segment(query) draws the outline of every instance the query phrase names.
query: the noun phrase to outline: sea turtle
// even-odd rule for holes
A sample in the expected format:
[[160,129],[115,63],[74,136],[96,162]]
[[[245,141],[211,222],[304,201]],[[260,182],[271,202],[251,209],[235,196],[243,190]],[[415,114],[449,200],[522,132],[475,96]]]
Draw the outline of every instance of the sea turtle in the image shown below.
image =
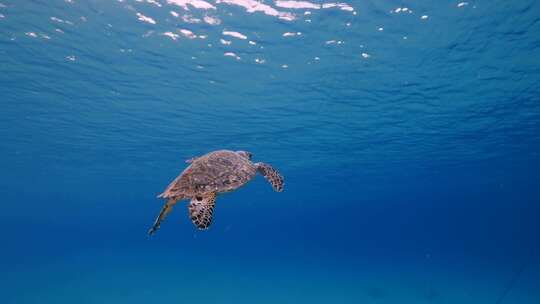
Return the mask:
[[150,236],[159,228],[161,223],[170,212],[176,203],[184,199],[191,200],[188,207],[190,217],[193,223],[198,229],[205,230],[210,226],[214,207],[217,194],[232,191],[244,185],[249,181],[259,172],[270,182],[274,190],[280,193],[283,189],[284,181],[282,176],[268,164],[251,162],[252,153],[245,151],[218,150],[186,161],[191,164],[157,197],[167,200],[153,226],[148,232]]

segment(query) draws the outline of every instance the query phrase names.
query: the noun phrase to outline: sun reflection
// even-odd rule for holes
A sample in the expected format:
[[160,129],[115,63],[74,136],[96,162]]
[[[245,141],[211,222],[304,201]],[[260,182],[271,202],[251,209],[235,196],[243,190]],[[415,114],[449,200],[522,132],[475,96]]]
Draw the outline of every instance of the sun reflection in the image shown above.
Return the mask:
[[245,8],[248,13],[261,12],[267,15],[277,17],[281,19],[286,20],[292,21],[292,20],[296,19],[295,15],[291,13],[287,12],[279,11],[269,5],[253,0],[217,0],[216,3],[222,3],[232,5],[240,6]]
[[138,12],[136,14],[138,18],[139,21],[140,19],[140,21],[152,24],[156,24],[156,21],[153,19],[142,14]]
[[190,39],[194,39],[198,37],[191,31],[187,29],[181,29],[179,30],[180,34],[181,34],[185,37]]
[[284,37],[298,36],[297,35],[299,36],[303,34],[300,32],[286,32],[281,35]]
[[289,0],[285,1],[279,0],[275,2],[276,6],[284,8],[299,9],[320,9],[321,5],[305,1],[291,1]]
[[186,10],[189,10],[188,5],[193,7],[194,8],[206,10],[213,9],[215,11],[216,7],[208,2],[201,0],[167,0],[168,5],[169,4],[173,4],[181,7]]
[[238,32],[232,31],[223,31],[222,34],[227,36],[231,36],[236,38],[244,40],[248,37]]
[[[279,68],[287,69],[289,65],[269,57],[263,52],[266,48],[270,49],[274,43],[273,38],[263,31],[250,30],[249,26],[244,27],[236,23],[229,25],[231,19],[238,19],[247,14],[252,14],[258,18],[265,18],[269,22],[277,22],[286,26],[285,30],[272,34],[279,37],[285,37],[277,43],[287,43],[287,39],[303,38],[308,40],[314,37],[310,31],[320,19],[322,10],[334,10],[336,14],[347,15],[351,12],[356,16],[356,9],[348,3],[329,0],[317,2],[312,1],[280,0],[267,1],[259,0],[116,0],[128,11],[134,23],[143,22],[149,28],[138,34],[144,38],[159,36],[162,40],[171,41],[182,41],[187,39],[206,40],[199,45],[205,49],[214,48],[220,55],[240,60],[240,53],[244,62],[273,65]],[[80,20],[86,21],[86,17],[71,17],[74,22],[65,19],[67,14],[48,17],[52,26],[53,39],[67,35],[61,36],[55,33],[65,34],[63,24],[70,25],[81,24]],[[342,37],[329,36],[322,38],[316,42],[320,45],[333,45],[342,51],[349,47],[349,40],[346,45]],[[24,34],[28,37],[39,39],[52,39],[48,35],[39,33],[30,30]],[[412,13],[412,9],[405,7],[392,8],[392,14]],[[346,20],[340,20],[340,26],[350,26],[355,23],[351,17]],[[316,64],[321,58],[311,56],[306,58],[305,62]],[[369,54],[361,52],[361,58],[370,58]],[[335,14],[323,16],[327,18],[335,18]],[[383,32],[383,27],[379,25],[375,29]],[[419,19],[427,19],[428,15],[423,15]],[[328,51],[333,53],[334,49],[329,46]],[[79,2],[68,1],[74,6]],[[238,10],[229,10],[235,6]],[[299,23],[290,27],[295,21]],[[263,53],[252,53],[256,50]],[[0,18],[6,17],[0,13]],[[244,39],[247,43],[239,41]],[[224,52],[224,47],[229,52]],[[5,6],[0,3],[0,7]],[[106,25],[112,27],[110,23]]]
[[179,36],[179,35],[169,31],[170,32],[166,32],[161,35],[163,35],[169,37],[173,40],[177,40]]
[[232,52],[227,52],[223,54],[225,55],[224,56],[228,57],[232,57],[238,60],[242,59],[239,56]]

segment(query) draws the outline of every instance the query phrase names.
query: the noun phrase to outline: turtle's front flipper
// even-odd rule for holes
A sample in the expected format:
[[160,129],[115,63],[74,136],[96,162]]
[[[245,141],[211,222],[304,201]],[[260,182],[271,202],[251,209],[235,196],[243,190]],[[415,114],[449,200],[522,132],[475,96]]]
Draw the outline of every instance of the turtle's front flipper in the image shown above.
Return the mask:
[[259,173],[265,177],[271,184],[275,191],[279,192],[283,191],[284,181],[283,176],[280,175],[274,168],[267,164],[263,163],[256,163],[255,165]]
[[159,228],[161,223],[165,218],[172,210],[173,206],[176,204],[177,200],[175,199],[169,199],[165,205],[161,209],[160,213],[156,219],[153,226],[149,229],[148,233],[149,235],[153,235]]
[[203,230],[208,229],[212,221],[213,210],[215,205],[216,194],[215,192],[204,195],[193,197],[189,205],[189,211],[190,217],[193,223],[198,229]]

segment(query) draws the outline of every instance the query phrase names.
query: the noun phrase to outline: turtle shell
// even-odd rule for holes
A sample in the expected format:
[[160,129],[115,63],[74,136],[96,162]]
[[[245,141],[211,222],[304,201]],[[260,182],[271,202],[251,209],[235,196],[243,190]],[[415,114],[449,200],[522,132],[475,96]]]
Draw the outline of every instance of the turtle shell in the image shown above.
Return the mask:
[[189,198],[212,192],[228,192],[236,189],[242,186],[252,179],[257,172],[256,168],[251,161],[235,152],[226,150],[220,150],[204,155],[193,160],[190,166],[185,169],[165,190],[159,197],[164,198]]

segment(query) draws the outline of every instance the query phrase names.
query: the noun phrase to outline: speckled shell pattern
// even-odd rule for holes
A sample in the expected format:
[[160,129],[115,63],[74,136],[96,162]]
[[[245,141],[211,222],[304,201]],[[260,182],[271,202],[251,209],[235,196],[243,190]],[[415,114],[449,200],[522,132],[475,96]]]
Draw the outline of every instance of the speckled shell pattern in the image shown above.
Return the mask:
[[217,192],[228,192],[236,189],[242,186],[252,179],[256,175],[257,170],[253,163],[249,160],[232,151],[224,150],[220,150],[204,155],[193,160],[190,166],[183,171],[166,189],[166,190],[157,197],[164,198],[184,199],[199,196],[203,196],[208,193]]

